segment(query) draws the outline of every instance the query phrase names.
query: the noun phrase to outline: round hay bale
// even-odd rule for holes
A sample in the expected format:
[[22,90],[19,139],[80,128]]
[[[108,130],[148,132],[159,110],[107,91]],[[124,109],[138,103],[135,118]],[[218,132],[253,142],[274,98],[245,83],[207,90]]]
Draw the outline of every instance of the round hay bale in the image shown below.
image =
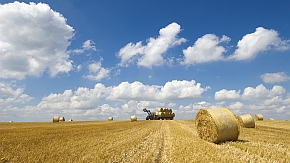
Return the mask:
[[274,118],[270,118],[267,120],[272,120],[273,122]]
[[53,123],[58,122],[59,122],[60,117],[58,116],[53,116],[53,121],[52,119]]
[[235,116],[231,110],[227,108],[218,108],[214,109],[200,109],[196,116],[196,125],[199,137],[209,142],[218,143],[225,141],[228,141],[237,140],[239,135],[239,127],[238,122]]
[[163,112],[165,110],[162,108],[158,108],[158,112]]
[[250,115],[252,114],[244,114],[246,115],[241,115],[237,117],[238,121],[240,126],[247,128],[255,128],[255,122],[252,116]]
[[70,122],[74,120],[70,119],[67,121],[71,121]]
[[134,116],[130,116],[130,121],[133,122],[137,121],[137,119],[136,115],[132,115]]
[[12,123],[14,121],[9,121],[9,123]]
[[64,117],[60,117],[59,120],[59,122],[65,122],[65,118]]
[[256,120],[260,120],[263,121],[263,115],[261,114],[256,114],[255,117]]
[[113,121],[113,117],[109,117],[108,120],[109,121]]

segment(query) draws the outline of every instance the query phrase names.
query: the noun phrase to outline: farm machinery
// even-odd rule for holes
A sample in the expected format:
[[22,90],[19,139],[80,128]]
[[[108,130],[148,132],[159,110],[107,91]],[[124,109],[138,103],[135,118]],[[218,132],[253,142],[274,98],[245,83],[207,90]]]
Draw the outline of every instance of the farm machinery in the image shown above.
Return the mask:
[[147,112],[148,116],[147,114],[146,120],[173,120],[174,116],[175,118],[175,113],[172,113],[172,109],[166,108],[160,108],[156,111],[158,112],[152,112],[149,110],[145,108],[142,110],[145,112]]

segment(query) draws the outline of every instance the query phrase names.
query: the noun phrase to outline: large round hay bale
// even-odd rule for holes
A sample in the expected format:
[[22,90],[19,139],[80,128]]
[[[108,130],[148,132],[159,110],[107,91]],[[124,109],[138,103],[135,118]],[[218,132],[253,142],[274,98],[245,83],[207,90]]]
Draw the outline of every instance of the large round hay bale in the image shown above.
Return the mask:
[[53,116],[53,121],[52,119],[53,123],[58,122],[59,122],[60,117],[58,116]]
[[269,120],[273,121],[274,119],[275,118],[270,118],[267,120]]
[[261,114],[256,114],[255,117],[256,120],[260,120],[263,121],[263,115]]
[[108,120],[109,121],[113,121],[113,117],[109,117]]
[[237,117],[238,121],[240,126],[247,128],[255,128],[255,122],[252,116],[250,115],[252,114],[244,114],[246,115],[241,115]]
[[59,122],[65,122],[65,118],[64,117],[60,117],[59,120]]
[[137,119],[136,115],[132,115],[134,116],[130,116],[130,121],[133,122],[137,121]]
[[225,141],[228,141],[237,140],[239,135],[239,129],[238,122],[235,116],[231,110],[227,108],[218,108],[214,109],[200,109],[196,116],[196,125],[199,137],[209,142],[218,143]]

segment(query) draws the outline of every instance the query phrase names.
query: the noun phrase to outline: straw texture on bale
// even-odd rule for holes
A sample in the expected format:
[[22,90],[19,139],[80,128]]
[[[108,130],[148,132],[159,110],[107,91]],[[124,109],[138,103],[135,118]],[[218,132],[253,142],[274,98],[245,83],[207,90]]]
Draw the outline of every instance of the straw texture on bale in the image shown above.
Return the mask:
[[59,120],[59,122],[65,122],[65,118],[64,117],[60,117]]
[[137,119],[136,115],[132,115],[134,116],[130,116],[130,121],[132,122],[137,121]]
[[113,117],[109,117],[108,120],[109,121],[113,121]]
[[274,118],[270,118],[267,120],[274,120]]
[[240,126],[247,128],[255,128],[255,122],[252,116],[250,115],[252,114],[244,114],[246,115],[241,115],[237,117],[238,121]]
[[256,120],[263,120],[263,115],[261,114],[256,114],[255,117]]
[[196,125],[199,137],[209,142],[218,143],[225,141],[228,141],[237,140],[239,135],[239,127],[238,122],[235,116],[231,110],[227,108],[218,108],[214,109],[200,109],[196,116]]
[[53,116],[53,123],[58,122],[59,122],[60,117],[58,116]]

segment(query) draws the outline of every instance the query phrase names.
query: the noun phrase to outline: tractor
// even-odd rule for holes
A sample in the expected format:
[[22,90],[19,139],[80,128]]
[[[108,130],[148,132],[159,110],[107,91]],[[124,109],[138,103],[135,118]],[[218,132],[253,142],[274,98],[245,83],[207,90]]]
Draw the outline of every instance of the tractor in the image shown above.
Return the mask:
[[173,120],[174,116],[175,118],[175,113],[172,113],[172,109],[166,108],[159,108],[157,112],[152,112],[149,110],[145,108],[142,110],[145,112],[147,112],[148,116],[147,114],[146,120]]

